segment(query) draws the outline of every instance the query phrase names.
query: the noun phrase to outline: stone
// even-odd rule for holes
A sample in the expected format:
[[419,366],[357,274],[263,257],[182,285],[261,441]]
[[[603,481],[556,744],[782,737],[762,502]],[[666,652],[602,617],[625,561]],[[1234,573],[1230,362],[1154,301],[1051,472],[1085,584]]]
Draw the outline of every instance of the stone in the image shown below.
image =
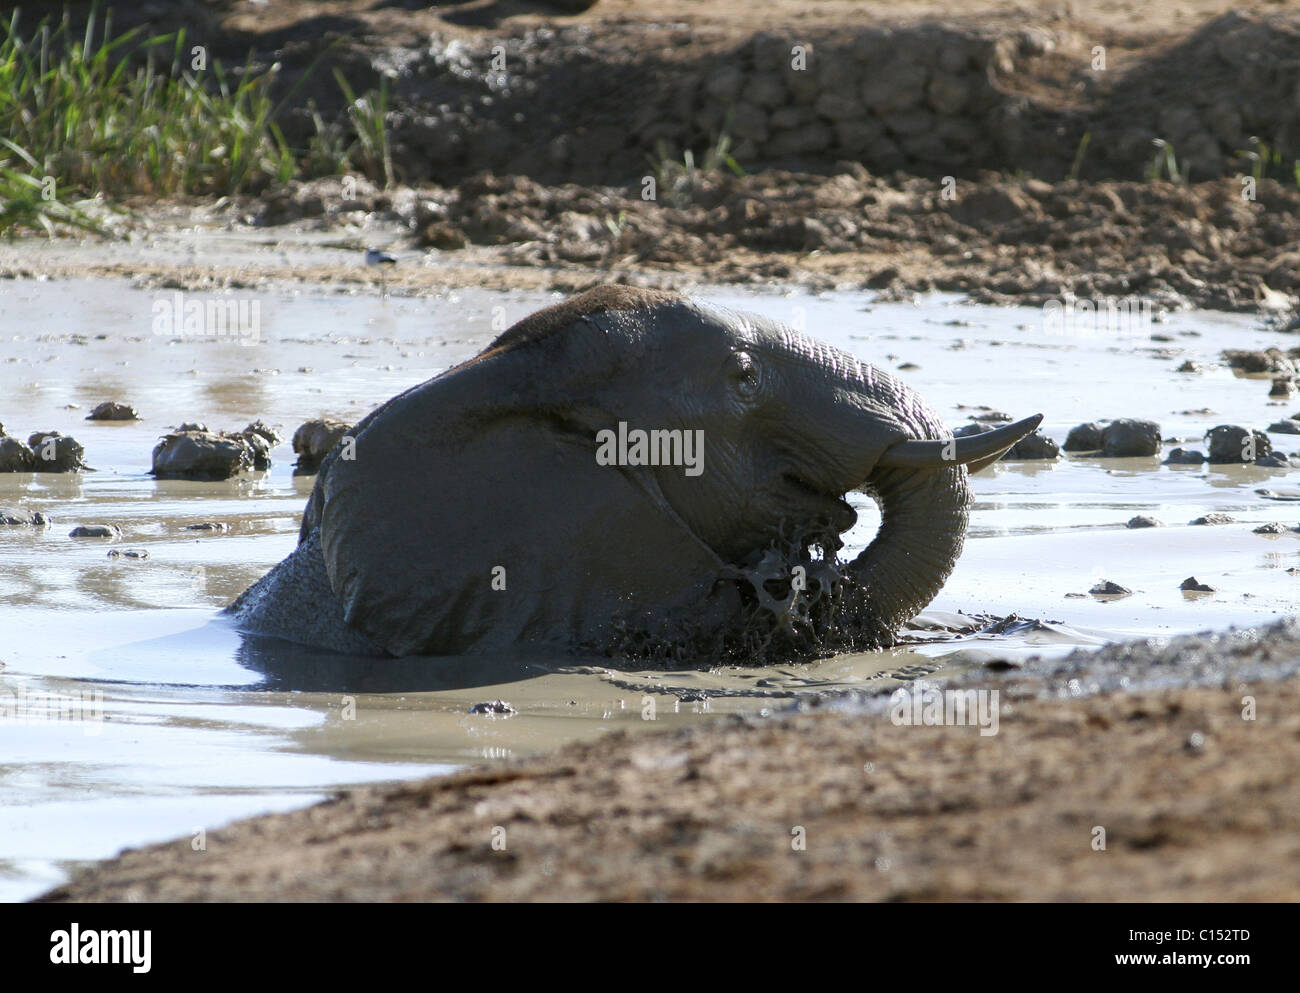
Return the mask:
[[764,108],[774,108],[785,104],[787,100],[786,88],[780,75],[774,72],[756,73],[749,78],[744,91],[746,99]]
[[30,472],[35,470],[35,456],[29,447],[19,440],[6,436],[0,436],[0,472]]
[[882,115],[907,110],[920,104],[925,95],[930,72],[925,67],[915,62],[893,59],[887,63],[868,67],[861,91],[861,101],[878,114]]
[[1060,449],[1055,440],[1037,430],[1017,442],[1003,457],[1003,460],[1038,460],[1057,459],[1060,454]]
[[1087,422],[1076,426],[1070,430],[1062,448],[1067,452],[1100,450],[1102,446],[1102,425],[1095,422]]
[[819,122],[793,130],[782,132],[768,141],[764,146],[765,153],[772,158],[794,157],[813,154],[829,148],[833,139],[833,135],[829,127]]
[[731,112],[729,119],[728,132],[732,138],[739,140],[747,139],[760,143],[766,142],[769,136],[769,120],[767,112],[750,102],[742,102],[735,105]]
[[852,91],[827,90],[815,101],[814,108],[816,113],[833,122],[850,119],[865,119],[865,110],[860,101]]
[[1252,533],[1266,535],[1279,535],[1287,533],[1291,530],[1279,522],[1271,522],[1252,529]]
[[28,445],[34,456],[33,471],[40,472],[73,472],[85,468],[83,447],[74,439],[57,432],[37,432],[28,437]]
[[177,432],[166,435],[153,450],[151,473],[158,478],[198,480],[223,480],[253,469],[264,454],[266,442],[258,435],[226,435],[209,432]]
[[938,70],[931,79],[927,88],[927,100],[929,105],[935,112],[945,115],[956,115],[965,107],[972,85],[964,78]]
[[1131,595],[1132,590],[1114,582],[1109,580],[1101,580],[1092,587],[1089,591],[1093,596],[1124,596]]
[[1239,425],[1218,425],[1206,433],[1209,447],[1208,461],[1215,464],[1248,463],[1272,453],[1272,446],[1267,436],[1258,431],[1249,430]]
[[1161,447],[1161,432],[1158,424],[1154,421],[1126,418],[1120,418],[1105,426],[1102,432],[1101,455],[1108,457],[1131,457],[1150,456],[1159,454]]
[[848,154],[859,155],[872,151],[883,140],[888,140],[885,136],[883,128],[877,120],[869,118],[849,120],[840,120],[835,123],[835,131],[839,146]]
[[20,509],[15,511],[0,509],[0,526],[11,527],[17,527],[28,526],[43,529],[50,527],[53,522],[48,516],[41,512],[25,510]]
[[326,456],[352,428],[352,425],[334,418],[319,418],[305,422],[295,431],[292,441],[292,449],[298,457],[295,470],[299,474],[307,474],[315,472]]
[[87,420],[110,420],[114,421],[127,420],[140,420],[139,415],[135,408],[128,404],[114,401],[107,401],[97,405],[86,417]]
[[116,525],[94,524],[78,526],[69,532],[69,537],[78,538],[104,538],[115,540],[122,536],[121,528]]
[[704,82],[704,90],[711,100],[727,105],[734,103],[739,96],[745,84],[745,75],[735,64],[726,64],[716,68],[707,75]]

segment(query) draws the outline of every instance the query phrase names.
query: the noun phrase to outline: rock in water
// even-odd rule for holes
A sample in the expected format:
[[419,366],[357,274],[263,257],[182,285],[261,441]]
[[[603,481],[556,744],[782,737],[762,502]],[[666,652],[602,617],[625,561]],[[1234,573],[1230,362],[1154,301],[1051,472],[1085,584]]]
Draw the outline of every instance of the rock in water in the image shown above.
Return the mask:
[[128,404],[114,401],[107,401],[97,405],[84,419],[92,420],[127,421],[140,419],[139,415],[135,408]]
[[1071,429],[1063,446],[1064,450],[1068,452],[1101,450],[1102,446],[1103,426],[1095,422],[1086,422]]
[[57,432],[35,432],[28,438],[28,445],[33,453],[34,459],[33,472],[73,472],[86,468],[83,458],[85,448],[74,439]]
[[1229,515],[1215,512],[1195,519],[1189,523],[1193,526],[1218,526],[1235,523],[1235,519]]
[[325,457],[352,428],[351,424],[332,418],[319,418],[305,422],[295,431],[292,441],[293,450],[298,456],[295,472],[299,474],[308,474],[316,472]]
[[37,512],[21,510],[14,511],[0,510],[0,526],[14,527],[29,526],[44,529],[51,525],[51,519],[41,512]]
[[1046,460],[1055,459],[1060,456],[1060,448],[1054,440],[1040,431],[1036,430],[1018,442],[1003,456],[1003,460]]
[[1209,462],[1217,464],[1242,463],[1250,463],[1273,452],[1271,442],[1263,433],[1237,425],[1219,425],[1207,432],[1206,437],[1209,447]]
[[1095,596],[1124,596],[1131,595],[1132,590],[1114,582],[1109,580],[1101,580],[1091,588],[1089,592]]
[[93,524],[91,525],[82,525],[75,528],[69,533],[69,537],[78,538],[100,538],[117,539],[122,536],[122,531],[117,525]]
[[31,472],[35,470],[35,455],[27,445],[17,439],[5,436],[0,436],[0,472]]
[[210,432],[186,431],[169,434],[154,448],[152,474],[159,478],[199,480],[225,480],[245,471],[267,469],[270,465],[270,445],[264,436],[256,432],[246,432],[234,434],[218,434]]
[[1135,457],[1156,455],[1160,453],[1161,441],[1160,426],[1154,421],[1125,418],[1120,418],[1107,425],[1102,431],[1101,450],[1103,455],[1109,457]]

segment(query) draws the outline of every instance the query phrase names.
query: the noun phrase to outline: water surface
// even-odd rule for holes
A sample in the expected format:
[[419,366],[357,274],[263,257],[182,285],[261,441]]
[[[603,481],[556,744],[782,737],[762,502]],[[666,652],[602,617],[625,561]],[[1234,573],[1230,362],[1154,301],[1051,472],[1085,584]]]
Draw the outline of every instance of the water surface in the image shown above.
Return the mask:
[[[125,282],[67,280],[0,283],[0,420],[15,437],[50,428],[77,437],[95,471],[76,475],[0,475],[0,508],[41,510],[55,519],[48,531],[0,528],[0,694],[102,703],[83,720],[0,717],[0,899],[24,899],[59,881],[72,864],[168,837],[196,838],[233,818],[310,803],[346,785],[411,777],[548,749],[617,728],[663,727],[778,706],[805,689],[893,684],[981,646],[1004,652],[1059,651],[1128,636],[1163,636],[1267,619],[1297,610],[1300,534],[1254,535],[1251,528],[1269,521],[1300,525],[1300,504],[1266,500],[1256,490],[1296,487],[1296,473],[1240,466],[1162,467],[1158,458],[1001,464],[973,479],[977,502],[964,556],[929,613],[939,620],[963,612],[1057,621],[1052,628],[936,641],[806,665],[675,673],[618,671],[561,660],[521,669],[516,660],[357,664],[255,651],[216,616],[219,609],[292,550],[312,478],[293,477],[289,445],[277,447],[272,470],[225,483],[155,481],[148,473],[151,449],[167,428],[196,419],[215,429],[239,429],[258,417],[289,435],[301,421],[326,414],[354,421],[388,397],[472,355],[505,326],[557,297],[536,293],[451,292],[420,298],[333,295],[324,291],[261,295],[257,340],[155,333],[153,307],[170,292],[135,289]],[[1044,411],[1046,432],[1059,440],[1080,420],[1126,416],[1157,419],[1166,437],[1192,441],[1219,422],[1263,427],[1300,407],[1268,400],[1268,378],[1240,378],[1224,367],[1194,376],[1174,371],[1184,359],[1213,363],[1222,347],[1260,347],[1287,342],[1240,316],[1181,314],[1127,337],[1045,334],[1039,311],[968,307],[940,297],[912,304],[870,304],[864,295],[743,294],[724,288],[709,298],[791,322],[902,377],[957,427],[984,404],[1018,417]],[[82,420],[92,406],[110,398],[134,403],[144,419],[123,425]],[[849,536],[850,555],[868,542],[879,520],[873,505],[859,494],[860,523]],[[69,529],[91,523],[117,523],[125,534],[120,542],[70,539]],[[1132,597],[1103,600],[1085,594],[1102,577],[1133,589]],[[470,715],[472,704],[508,699],[513,716]],[[1192,528],[1187,522],[1211,512],[1230,513],[1237,524]],[[1123,525],[1137,513],[1158,517],[1169,527],[1131,531]],[[1177,588],[1191,574],[1219,589],[1190,596]],[[183,528],[207,520],[231,525],[227,533],[201,534]],[[148,550],[147,560],[109,559],[109,548]],[[1300,438],[1273,435],[1283,451],[1300,451]],[[654,722],[643,720],[646,698],[654,702]]]

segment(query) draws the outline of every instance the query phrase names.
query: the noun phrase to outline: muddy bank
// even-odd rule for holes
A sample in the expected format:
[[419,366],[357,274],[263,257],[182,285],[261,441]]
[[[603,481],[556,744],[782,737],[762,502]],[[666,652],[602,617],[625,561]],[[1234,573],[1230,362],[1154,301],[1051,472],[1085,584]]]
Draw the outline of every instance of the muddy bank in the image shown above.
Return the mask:
[[648,158],[704,150],[726,132],[744,169],[793,166],[817,170],[848,158],[873,171],[971,177],[980,169],[1021,170],[1045,178],[1136,179],[1152,164],[1154,138],[1168,141],[1195,180],[1250,171],[1242,152],[1279,151],[1278,176],[1300,152],[1300,121],[1292,97],[1300,75],[1293,58],[1298,24],[1293,12],[1213,2],[1180,4],[1179,16],[1164,16],[1140,6],[979,3],[954,11],[936,3],[738,2],[650,4],[640,0],[605,0],[582,12],[583,4],[476,0],[416,10],[415,5],[339,0],[324,4],[281,0],[267,11],[232,1],[146,5],[117,14],[119,24],[187,32],[227,63],[280,68],[281,128],[291,143],[302,145],[315,128],[314,110],[334,119],[345,115],[345,99],[331,77],[339,69],[358,93],[387,84],[392,161],[398,179],[410,183],[458,179],[487,170],[583,184],[626,182],[644,173]]
[[668,174],[648,201],[637,188],[540,185],[524,177],[478,176],[451,188],[362,193],[347,201],[337,180],[291,185],[244,205],[241,220],[259,225],[295,220],[324,229],[357,210],[376,213],[413,231],[413,245],[453,260],[459,248],[486,246],[511,266],[584,269],[627,282],[669,282],[685,273],[714,282],[796,282],[828,288],[868,288],[900,294],[937,290],[968,293],[977,302],[1039,304],[1071,294],[1084,298],[1139,297],[1158,307],[1198,306],[1224,310],[1288,310],[1300,288],[1300,189],[1265,180],[1257,185],[1255,200],[1243,200],[1240,185],[1228,179],[1200,184],[1012,181],[990,175],[948,186],[919,178],[884,180],[853,164],[830,176],[773,172],[753,176]]
[[[1300,661],[1300,634],[1294,621],[1241,635],[1115,646],[1059,663],[1074,681],[982,680],[1002,692],[998,733],[983,737],[976,728],[892,724],[885,702],[825,705],[814,713],[719,722],[672,733],[610,736],[542,758],[385,789],[356,791],[303,811],[246,821],[207,835],[207,851],[195,853],[188,838],[131,852],[80,874],[45,900],[1107,900],[1294,900],[1300,887],[1300,684],[1286,676]],[[1093,693],[1090,658],[1109,668],[1206,676],[1190,685]]]
[[[882,179],[853,165],[831,176],[776,172],[739,177],[721,172],[659,185],[657,201],[642,200],[639,187],[546,186],[522,177],[478,176],[451,187],[379,189],[363,180],[347,191],[339,178],[288,184],[255,197],[208,206],[137,206],[130,247],[61,242],[0,246],[0,278],[130,277],[137,287],[158,290],[268,290],[290,284],[318,284],[343,292],[374,292],[378,278],[358,261],[363,247],[378,240],[402,257],[385,279],[388,293],[420,296],[460,287],[578,291],[608,282],[686,290],[697,284],[787,284],[818,289],[870,289],[896,300],[931,290],[963,293],[975,302],[1039,306],[1074,295],[1096,308],[1104,332],[1107,300],[1141,305],[1143,323],[1162,310],[1184,307],[1263,313],[1278,330],[1296,329],[1294,313],[1300,282],[1300,189],[1263,179],[1250,202],[1232,179],[1193,184],[1012,180],[992,175],[952,186],[921,178]],[[203,254],[149,253],[169,240],[185,240],[194,228],[216,234]]]

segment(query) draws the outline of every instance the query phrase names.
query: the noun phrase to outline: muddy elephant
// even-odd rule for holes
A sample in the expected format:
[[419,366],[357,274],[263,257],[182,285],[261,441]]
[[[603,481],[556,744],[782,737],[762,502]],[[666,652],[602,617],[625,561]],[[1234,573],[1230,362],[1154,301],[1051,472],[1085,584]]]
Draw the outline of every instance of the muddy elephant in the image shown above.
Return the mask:
[[[507,330],[479,355],[393,398],[368,415],[325,459],[304,513],[297,549],[228,608],[243,630],[343,652],[393,656],[576,652],[696,663],[775,661],[891,645],[897,629],[936,596],[960,555],[971,502],[967,474],[990,464],[1042,418],[955,440],[916,392],[874,367],[761,316],[733,312],[666,292],[607,285],[538,312]],[[836,556],[857,514],[842,497],[855,488],[873,496],[883,511],[875,541],[850,562]]]

